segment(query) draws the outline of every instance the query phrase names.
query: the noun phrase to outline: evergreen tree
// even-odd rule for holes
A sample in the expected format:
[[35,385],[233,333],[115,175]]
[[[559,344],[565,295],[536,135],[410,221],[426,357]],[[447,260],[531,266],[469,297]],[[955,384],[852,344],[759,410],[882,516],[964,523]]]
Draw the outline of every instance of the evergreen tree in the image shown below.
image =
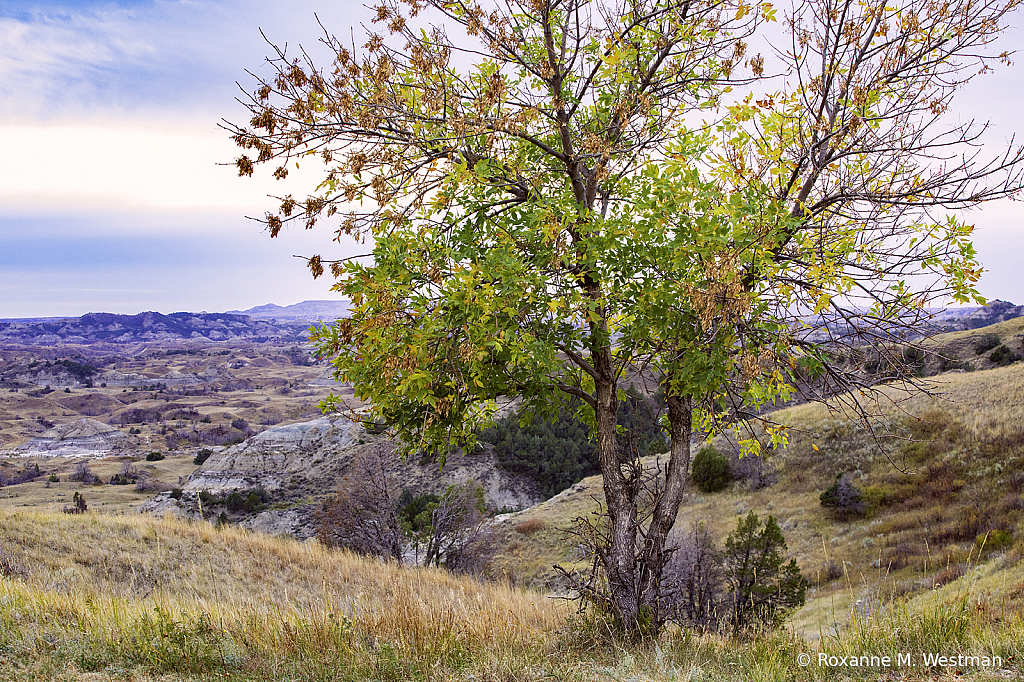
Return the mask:
[[731,589],[733,625],[738,631],[756,623],[769,627],[779,624],[788,613],[804,604],[808,582],[801,574],[794,559],[784,564],[784,556],[787,546],[780,528],[772,515],[763,525],[752,510],[746,518],[739,521],[736,531],[728,536],[725,546],[724,560],[726,580]]

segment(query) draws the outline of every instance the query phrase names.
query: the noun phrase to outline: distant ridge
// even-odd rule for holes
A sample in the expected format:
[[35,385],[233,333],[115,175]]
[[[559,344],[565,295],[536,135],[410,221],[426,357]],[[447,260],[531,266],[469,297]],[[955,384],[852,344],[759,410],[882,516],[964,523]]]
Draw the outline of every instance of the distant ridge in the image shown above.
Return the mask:
[[340,318],[349,316],[351,309],[350,301],[342,299],[336,300],[311,300],[285,306],[273,304],[260,305],[246,310],[229,310],[226,314],[244,315],[257,319],[267,319],[295,321],[301,320],[311,322],[318,320],[331,321]]
[[[307,343],[310,324],[319,320],[329,322],[351,315],[351,302],[343,299],[330,300],[313,300],[285,306],[266,304],[243,311],[230,311],[223,313],[200,313],[178,312],[167,315],[151,311],[130,315],[106,313],[89,313],[80,317],[0,319],[0,344],[37,345],[108,343],[114,344],[194,341],[199,342],[268,342]],[[1024,307],[1003,300],[994,300],[985,307],[937,309],[931,310],[933,331],[954,331],[975,329],[1024,316]]]
[[53,319],[33,319],[13,321],[0,320],[0,344],[44,345],[108,343],[113,344],[179,342],[185,341],[206,342],[240,341],[247,342],[307,342],[308,324],[295,320],[282,320],[278,322],[241,315],[222,313],[194,313],[180,312],[167,315],[151,311],[132,315],[124,315],[108,313],[89,313],[80,317]]

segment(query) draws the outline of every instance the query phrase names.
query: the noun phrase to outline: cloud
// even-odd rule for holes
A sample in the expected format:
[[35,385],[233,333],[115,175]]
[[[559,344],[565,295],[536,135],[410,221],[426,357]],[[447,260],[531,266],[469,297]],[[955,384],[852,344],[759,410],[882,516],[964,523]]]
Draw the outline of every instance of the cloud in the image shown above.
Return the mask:
[[258,70],[269,49],[260,34],[261,26],[273,40],[305,45],[314,50],[321,31],[313,14],[340,31],[367,14],[361,4],[351,0],[322,7],[310,0],[293,0],[287,3],[245,0],[194,2],[156,0],[152,2],[113,3],[109,2],[43,2],[5,3],[0,13],[0,112],[4,119],[40,119],[117,112],[121,114],[145,110],[152,114],[182,115],[199,109],[219,111],[232,106],[236,80],[246,80],[245,69]]
[[263,173],[253,178],[239,178],[231,162],[240,153],[226,132],[216,127],[216,121],[161,123],[140,118],[112,119],[79,121],[0,124],[0,148],[4,148],[5,162],[0,168],[0,210],[27,212],[39,206],[85,210],[102,209],[222,210],[259,215],[279,204],[266,196],[290,193],[303,197],[320,181],[314,163],[293,172],[286,181],[276,182]]

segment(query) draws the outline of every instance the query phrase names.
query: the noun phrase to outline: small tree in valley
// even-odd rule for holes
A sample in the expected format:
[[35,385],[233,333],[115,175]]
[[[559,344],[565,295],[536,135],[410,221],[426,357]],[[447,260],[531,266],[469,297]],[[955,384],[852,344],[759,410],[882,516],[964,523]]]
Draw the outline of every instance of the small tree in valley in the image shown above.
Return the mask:
[[361,554],[388,558],[402,562],[403,534],[395,504],[391,497],[389,465],[394,453],[384,446],[376,446],[360,452],[352,462],[335,496],[318,515],[317,536],[325,545],[345,547]]
[[841,521],[845,522],[849,515],[863,515],[866,509],[862,491],[850,482],[844,474],[838,474],[834,483],[819,496],[821,505],[832,510]]

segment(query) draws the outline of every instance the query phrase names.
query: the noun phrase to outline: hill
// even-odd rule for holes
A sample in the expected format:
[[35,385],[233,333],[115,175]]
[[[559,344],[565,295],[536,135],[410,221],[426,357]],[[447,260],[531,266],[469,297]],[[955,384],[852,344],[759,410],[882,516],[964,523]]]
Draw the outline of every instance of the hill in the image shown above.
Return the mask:
[[[575,615],[567,603],[505,584],[485,583],[434,569],[404,568],[285,538],[270,538],[235,528],[144,517],[0,512],[0,680],[284,680],[593,680],[816,680],[860,672],[818,666],[818,655],[838,657],[905,654],[913,664],[870,671],[915,680],[967,674],[980,681],[1017,676],[1024,651],[1024,628],[1019,621],[1000,621],[976,606],[974,596],[938,593],[909,611],[867,620],[847,637],[829,637],[815,644],[781,631],[744,642],[712,635],[685,635],[669,629],[658,640],[637,644],[607,639],[599,621]],[[988,664],[925,665],[924,654],[934,651],[950,656],[984,656]]]
[[147,342],[160,343],[188,341],[205,343],[242,340],[255,343],[276,342],[306,342],[308,326],[305,322],[287,321],[278,323],[246,316],[223,313],[196,313],[180,312],[167,315],[151,311],[132,315],[124,315],[109,313],[90,313],[76,318],[50,319],[0,320],[0,344],[22,346],[68,344],[91,344],[102,343],[116,345]]
[[[768,455],[762,464],[773,471],[775,483],[759,489],[748,480],[735,480],[726,491],[708,495],[691,488],[681,508],[674,539],[682,543],[697,523],[705,523],[719,544],[742,516],[753,509],[762,519],[772,514],[782,527],[790,552],[812,584],[806,607],[794,616],[793,628],[811,640],[855,627],[854,606],[865,612],[899,602],[921,603],[938,590],[965,591],[1008,618],[1019,618],[1024,604],[1024,363],[972,373],[960,371],[934,377],[927,386],[933,394],[908,396],[888,387],[877,407],[883,416],[869,426],[844,420],[838,405],[807,404],[779,410],[772,417],[791,426],[789,447]],[[526,584],[551,588],[559,583],[552,564],[585,567],[586,560],[561,530],[598,510],[602,494],[600,477],[591,477],[532,509],[501,517],[506,551],[499,562]],[[844,521],[821,504],[819,497],[843,473],[862,491],[866,510]],[[729,455],[737,448],[722,436],[713,445]],[[645,460],[652,470],[658,458]]]
[[309,323],[319,320],[330,321],[350,315],[351,303],[345,299],[341,300],[312,300],[284,306],[269,304],[258,306],[242,311],[228,311],[228,314],[244,315],[256,319],[287,320],[303,321]]

